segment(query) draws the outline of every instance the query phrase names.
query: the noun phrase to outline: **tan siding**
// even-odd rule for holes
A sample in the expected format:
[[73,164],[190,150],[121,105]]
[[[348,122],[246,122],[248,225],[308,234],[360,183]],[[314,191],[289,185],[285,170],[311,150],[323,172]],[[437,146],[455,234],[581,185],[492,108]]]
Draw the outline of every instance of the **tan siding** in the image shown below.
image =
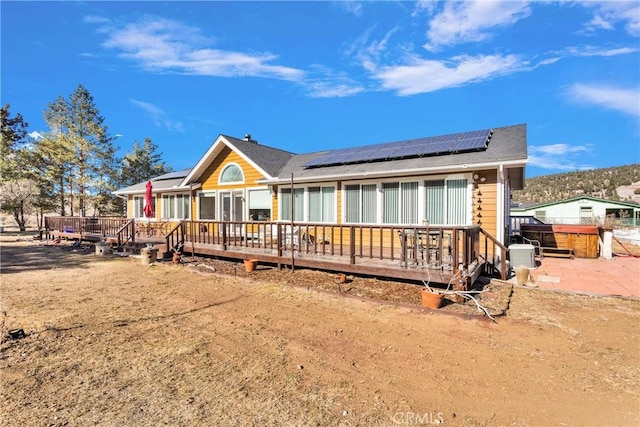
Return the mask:
[[[224,147],[218,156],[214,159],[201,176],[200,180],[202,184],[201,190],[209,191],[214,190],[222,191],[227,190],[243,190],[260,186],[257,181],[265,178],[259,171],[252,166],[239,155],[228,147]],[[236,163],[242,170],[244,178],[244,183],[219,185],[219,181],[220,175],[226,166],[231,163]],[[197,219],[197,213],[196,192],[192,199],[192,218]],[[277,220],[277,204],[275,198],[272,198],[272,218]]]
[[133,218],[134,216],[134,196],[130,195],[128,195],[126,206],[127,218]]
[[[496,235],[497,217],[498,208],[497,205],[497,171],[482,171],[477,174],[481,177],[476,181],[477,186],[474,188],[473,201],[473,223],[481,226],[492,235]],[[478,182],[482,177],[486,178],[484,182]]]

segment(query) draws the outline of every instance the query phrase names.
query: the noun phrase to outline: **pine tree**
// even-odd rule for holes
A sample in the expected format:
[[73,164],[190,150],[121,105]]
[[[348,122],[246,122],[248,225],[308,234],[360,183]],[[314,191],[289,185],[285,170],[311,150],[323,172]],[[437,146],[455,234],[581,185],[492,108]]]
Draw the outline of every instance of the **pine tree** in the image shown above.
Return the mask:
[[79,214],[82,216],[86,215],[88,203],[92,196],[110,187],[114,189],[116,182],[114,173],[106,174],[107,170],[113,170],[114,156],[113,138],[109,136],[108,129],[89,91],[80,84],[67,100],[60,96],[49,105],[43,116],[51,130],[37,146],[37,155],[42,161],[43,172],[55,181],[55,191],[59,198],[61,216],[66,214],[65,206],[69,206],[71,215],[74,215],[75,201],[76,197]]
[[1,129],[0,144],[0,210],[11,214],[21,231],[26,230],[26,215],[31,207],[31,202],[37,193],[37,188],[33,181],[29,180],[23,154],[27,143],[27,131],[28,125],[24,120],[21,114],[11,117],[10,104],[5,104],[0,110]]
[[0,110],[1,127],[0,144],[0,181],[5,182],[8,180],[19,178],[19,166],[18,153],[24,143],[26,142],[28,123],[24,122],[23,116],[19,113],[14,117],[10,117],[10,104],[5,104]]
[[120,178],[120,182],[122,186],[127,186],[148,180],[154,177],[170,172],[173,169],[162,160],[162,153],[157,152],[158,146],[152,142],[150,138],[145,137],[142,146],[136,141],[133,142],[133,150],[125,155],[122,164]]

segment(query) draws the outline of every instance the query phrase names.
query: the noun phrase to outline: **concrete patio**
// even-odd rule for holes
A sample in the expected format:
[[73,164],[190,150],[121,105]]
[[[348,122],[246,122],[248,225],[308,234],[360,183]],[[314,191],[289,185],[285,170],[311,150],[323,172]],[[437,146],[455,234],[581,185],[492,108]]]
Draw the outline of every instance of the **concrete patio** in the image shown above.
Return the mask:
[[530,272],[539,288],[596,295],[613,295],[640,298],[640,258],[629,256],[615,256],[611,259],[599,258],[595,259],[579,258],[571,259],[546,257],[537,261],[538,267]]

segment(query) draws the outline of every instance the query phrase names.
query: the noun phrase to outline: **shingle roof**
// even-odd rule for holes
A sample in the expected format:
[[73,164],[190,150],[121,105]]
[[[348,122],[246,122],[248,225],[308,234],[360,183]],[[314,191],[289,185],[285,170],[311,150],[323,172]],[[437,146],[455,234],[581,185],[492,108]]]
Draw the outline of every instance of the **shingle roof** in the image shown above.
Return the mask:
[[277,176],[278,173],[284,166],[295,154],[290,152],[263,145],[251,140],[240,139],[226,135],[222,135],[231,143],[259,166],[271,176]]
[[[178,188],[191,169],[186,169],[178,171],[171,172],[153,178],[151,179],[153,190],[153,192],[172,189],[173,188]],[[117,194],[121,194],[144,193],[146,190],[146,181],[135,184],[131,186],[119,189],[113,193]]]
[[336,176],[351,176],[356,177],[371,176],[398,173],[410,173],[419,171],[440,170],[451,168],[473,167],[478,165],[517,162],[526,163],[527,157],[526,132],[526,124],[495,128],[486,151],[465,152],[405,159],[400,159],[350,164],[322,167],[309,168],[302,165],[315,158],[325,155],[327,151],[293,156],[289,161],[280,171],[278,175],[279,181],[288,181],[294,175],[295,180],[320,179]]
[[[351,164],[309,168],[304,166],[310,160],[325,155],[327,151],[304,154],[297,154],[260,144],[253,140],[241,139],[221,134],[217,141],[193,168],[171,173],[153,179],[154,191],[175,188],[188,181],[196,181],[211,159],[208,158],[216,155],[214,148],[225,141],[260,168],[268,175],[269,182],[282,182],[289,181],[292,173],[296,181],[331,179],[335,177],[354,178],[443,171],[503,164],[525,165],[527,159],[526,124],[495,128],[485,151],[463,152],[439,155]],[[142,193],[145,189],[145,182],[118,190],[116,194]]]

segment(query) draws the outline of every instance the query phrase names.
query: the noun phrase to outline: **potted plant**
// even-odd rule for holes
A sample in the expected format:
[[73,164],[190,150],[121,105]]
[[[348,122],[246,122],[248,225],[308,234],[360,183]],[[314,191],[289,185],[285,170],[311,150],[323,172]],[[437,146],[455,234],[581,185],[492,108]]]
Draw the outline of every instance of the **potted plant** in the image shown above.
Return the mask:
[[424,307],[437,309],[441,307],[443,302],[444,294],[437,292],[432,292],[424,288],[421,292],[422,303]]
[[335,277],[336,284],[337,283],[342,284],[346,283],[347,279],[347,278],[346,274],[337,274]]
[[254,271],[258,262],[258,260],[256,259],[245,259],[244,262],[246,272],[250,272]]
[[428,285],[428,283],[425,283],[425,288],[421,290],[421,297],[423,306],[429,308],[439,309],[442,305],[444,297],[444,293],[440,291],[435,290]]

